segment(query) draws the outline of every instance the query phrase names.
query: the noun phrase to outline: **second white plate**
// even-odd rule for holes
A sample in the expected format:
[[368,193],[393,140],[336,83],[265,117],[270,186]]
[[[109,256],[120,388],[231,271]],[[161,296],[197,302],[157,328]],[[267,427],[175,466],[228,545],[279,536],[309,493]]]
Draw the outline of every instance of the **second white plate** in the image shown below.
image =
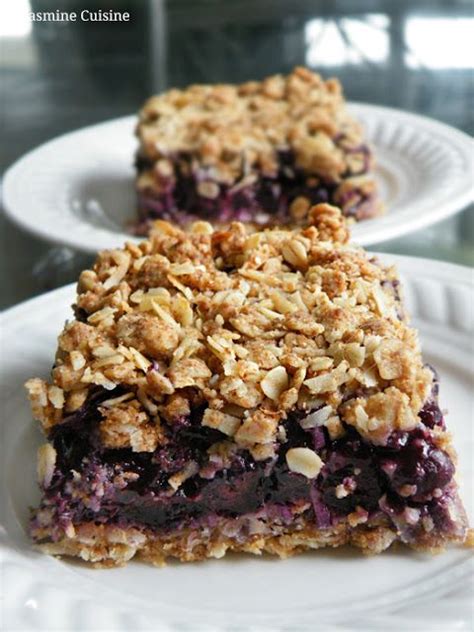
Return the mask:
[[[14,164],[6,173],[3,185],[4,206],[11,219],[25,229],[48,241],[68,246],[86,252],[121,246],[126,239],[133,239],[127,231],[127,225],[133,221],[135,209],[134,174],[133,162],[136,145],[134,136],[135,116],[129,116],[78,130],[55,139],[30,152]],[[387,209],[387,215],[357,224],[353,231],[353,239],[364,246],[396,237],[434,223],[464,208],[473,198],[474,147],[471,139],[460,131],[431,119],[393,109],[363,104],[351,104],[352,113],[365,125],[368,139],[375,146],[378,163],[376,174]]]

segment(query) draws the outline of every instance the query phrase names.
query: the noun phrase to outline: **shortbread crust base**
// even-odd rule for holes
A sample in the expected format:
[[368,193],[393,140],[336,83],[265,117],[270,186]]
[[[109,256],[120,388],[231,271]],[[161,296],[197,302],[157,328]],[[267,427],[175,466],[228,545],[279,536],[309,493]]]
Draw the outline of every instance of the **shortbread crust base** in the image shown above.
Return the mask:
[[[163,566],[171,558],[184,562],[200,561],[209,558],[222,558],[227,552],[275,555],[283,559],[302,552],[327,547],[337,547],[348,545],[358,548],[365,554],[379,554],[399,540],[399,535],[393,527],[379,522],[351,526],[345,521],[331,528],[319,529],[312,523],[307,521],[297,526],[291,525],[272,528],[273,533],[266,535],[256,534],[238,538],[222,534],[219,526],[195,529],[187,528],[165,534],[141,530],[132,527],[120,528],[115,526],[87,523],[77,526],[73,537],[64,537],[57,541],[44,542],[37,545],[43,552],[53,555],[78,557],[96,567],[122,566],[135,557],[157,566]],[[448,543],[462,543],[462,538],[425,534],[421,540],[410,544],[411,548],[431,553],[441,552]],[[37,541],[41,539],[41,533],[36,533]]]

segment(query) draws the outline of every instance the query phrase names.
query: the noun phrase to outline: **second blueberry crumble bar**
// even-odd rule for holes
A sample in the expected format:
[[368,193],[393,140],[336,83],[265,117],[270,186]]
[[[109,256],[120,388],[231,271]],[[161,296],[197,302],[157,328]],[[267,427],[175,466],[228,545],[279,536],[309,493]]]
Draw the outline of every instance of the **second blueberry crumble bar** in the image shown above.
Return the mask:
[[307,228],[290,230],[269,229],[251,234],[239,222],[220,232],[200,221],[186,233],[165,222],[157,222],[149,240],[100,253],[93,269],[80,274],[74,319],[61,332],[51,383],[34,377],[27,383],[34,416],[40,421],[48,441],[39,450],[38,474],[43,498],[31,521],[32,538],[48,553],[78,556],[97,565],[122,564],[136,555],[159,565],[172,556],[184,561],[223,556],[227,551],[288,555],[309,549],[350,544],[376,554],[398,541],[417,549],[434,551],[466,538],[466,519],[454,477],[456,458],[438,401],[438,380],[434,370],[423,362],[415,329],[407,325],[396,272],[359,248],[349,245],[346,223],[338,209],[322,203],[310,209]]
[[373,157],[360,126],[348,112],[339,82],[334,79],[325,80],[301,66],[287,76],[275,75],[258,82],[250,82],[240,85],[195,85],[183,90],[175,89],[149,99],[141,110],[137,130],[139,149],[137,153],[139,230],[145,231],[152,219],[165,219],[182,225],[194,219],[203,219],[223,224],[236,220],[259,224],[304,224],[311,204],[328,202],[338,205],[346,216],[356,221],[379,215],[382,209],[372,172]]

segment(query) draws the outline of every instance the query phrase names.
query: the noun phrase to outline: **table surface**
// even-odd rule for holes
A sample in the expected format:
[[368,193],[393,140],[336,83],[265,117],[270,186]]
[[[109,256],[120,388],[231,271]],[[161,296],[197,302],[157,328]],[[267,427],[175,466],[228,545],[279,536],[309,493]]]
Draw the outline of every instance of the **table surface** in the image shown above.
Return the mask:
[[[288,70],[303,63],[327,76],[339,76],[348,99],[401,108],[430,116],[470,133],[474,130],[472,107],[474,86],[469,45],[474,21],[471,3],[464,0],[439,1],[407,0],[232,0],[114,0],[113,9],[131,13],[130,23],[30,22],[28,11],[56,11],[58,4],[49,0],[8,0],[2,3],[1,37],[2,141],[0,148],[1,173],[22,154],[57,135],[85,125],[135,112],[148,95],[170,87],[199,82],[238,82]],[[16,228],[0,212],[0,232],[3,241],[0,251],[0,309],[76,279],[79,271],[91,263],[91,258],[64,248],[53,247]],[[372,246],[374,250],[435,258],[474,266],[474,215],[472,206],[450,219],[404,237]],[[87,4],[70,0],[60,3],[63,11],[109,9],[104,0],[88,0]]]

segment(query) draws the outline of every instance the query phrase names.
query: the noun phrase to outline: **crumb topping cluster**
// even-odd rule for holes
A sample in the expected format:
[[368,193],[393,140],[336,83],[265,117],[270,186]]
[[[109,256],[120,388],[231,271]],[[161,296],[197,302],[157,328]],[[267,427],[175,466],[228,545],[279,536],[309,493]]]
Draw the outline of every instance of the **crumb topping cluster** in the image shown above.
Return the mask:
[[200,195],[211,198],[218,196],[219,188],[216,182],[231,185],[238,181],[240,186],[252,184],[259,175],[274,177],[279,167],[279,152],[291,151],[295,157],[295,164],[305,172],[335,183],[340,182],[343,176],[357,175],[367,171],[367,155],[360,151],[363,141],[361,126],[348,114],[339,82],[335,79],[323,80],[319,75],[299,66],[286,76],[278,75],[269,77],[260,82],[253,81],[239,85],[193,85],[184,90],[174,89],[149,99],[141,110],[137,132],[140,143],[140,155],[153,163],[154,167],[141,175],[138,184],[142,189],[149,181],[155,183],[161,179],[168,180],[174,176],[174,160],[177,155],[187,155],[198,161],[203,176],[198,188]]
[[[201,424],[221,431],[223,440],[210,448],[225,455],[236,449],[248,449],[257,461],[274,456],[276,443],[285,443],[283,422],[294,408],[308,412],[299,423],[305,428],[325,426],[333,439],[343,435],[345,422],[374,444],[383,445],[391,431],[413,429],[419,422],[418,414],[432,386],[432,372],[423,365],[416,334],[399,315],[401,307],[394,291],[395,271],[383,267],[360,248],[349,245],[346,225],[339,209],[322,203],[310,209],[310,226],[293,230],[270,229],[248,234],[243,224],[233,223],[228,230],[216,231],[207,223],[197,222],[186,233],[166,222],[157,222],[149,240],[100,253],[92,270],[83,271],[79,279],[75,318],[61,332],[51,384],[35,377],[27,382],[34,413],[47,431],[84,404],[98,386],[111,391],[111,397],[100,403],[100,437],[104,447],[151,451],[167,441],[165,427],[175,425],[198,406],[206,407]],[[318,457],[304,450],[288,451],[288,467],[312,477],[322,468]]]

